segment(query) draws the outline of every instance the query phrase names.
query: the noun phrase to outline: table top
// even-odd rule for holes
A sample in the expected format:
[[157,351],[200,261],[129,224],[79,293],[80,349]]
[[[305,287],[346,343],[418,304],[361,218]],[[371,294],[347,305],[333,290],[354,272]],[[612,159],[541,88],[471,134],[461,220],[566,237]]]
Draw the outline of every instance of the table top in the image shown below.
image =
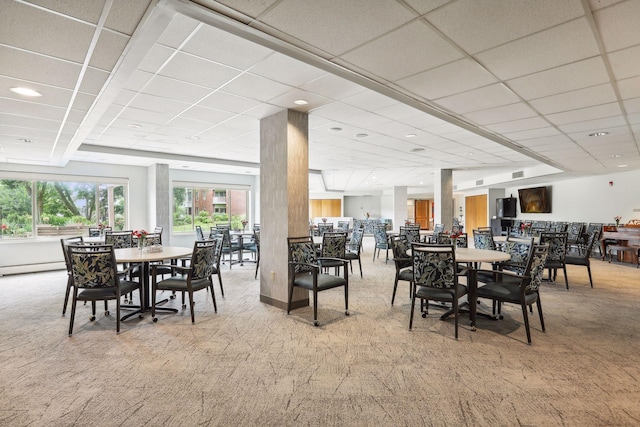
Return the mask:
[[142,262],[161,261],[163,260],[183,257],[191,255],[194,252],[192,248],[183,247],[163,246],[162,252],[148,252],[140,251],[137,247],[129,248],[114,249],[115,255],[117,262],[137,263]]
[[[473,248],[462,248],[456,247],[455,254],[456,262],[488,263],[506,261],[512,257],[507,253],[494,250],[479,249]],[[416,247],[415,250],[424,250],[420,247]]]

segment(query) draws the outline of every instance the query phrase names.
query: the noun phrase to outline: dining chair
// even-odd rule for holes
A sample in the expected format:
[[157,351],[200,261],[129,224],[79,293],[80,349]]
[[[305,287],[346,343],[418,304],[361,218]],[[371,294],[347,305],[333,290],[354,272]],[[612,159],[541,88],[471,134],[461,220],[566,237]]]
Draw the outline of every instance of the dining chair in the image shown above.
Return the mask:
[[540,235],[540,244],[548,244],[549,248],[544,268],[548,270],[548,281],[554,284],[557,277],[558,269],[563,269],[566,288],[569,289],[568,282],[565,259],[567,254],[568,236],[569,233],[565,232],[542,232]]
[[141,302],[143,297],[141,283],[125,280],[127,271],[119,272],[117,268],[113,245],[108,244],[94,245],[76,245],[70,244],[67,248],[70,261],[73,293],[69,331],[69,335],[72,335],[73,331],[77,301],[90,301],[92,305],[92,312],[91,321],[96,319],[96,301],[105,301],[105,316],[110,314],[106,306],[106,302],[110,300],[116,300],[116,331],[120,333],[120,311],[121,307],[120,303],[121,297],[138,289]]
[[254,279],[257,279],[257,275],[260,263],[260,231],[259,227],[256,229],[254,229],[254,238],[256,249],[256,267],[254,277]]
[[388,255],[389,248],[390,248],[387,234],[386,225],[379,225],[374,227],[373,231],[375,242],[373,257],[374,262],[376,258],[377,253],[378,258],[381,250],[385,250],[386,254],[385,260],[385,264],[387,263],[389,258]]
[[585,266],[587,269],[591,288],[593,288],[593,283],[590,264],[591,255],[595,247],[597,247],[599,243],[600,231],[597,227],[594,227],[589,234],[586,244],[578,247],[576,252],[571,252],[565,256],[565,265],[570,265]]
[[287,237],[288,251],[289,277],[289,287],[287,307],[287,314],[290,314],[294,288],[298,287],[312,292],[313,300],[313,308],[314,326],[319,326],[318,315],[318,293],[327,290],[340,287],[344,287],[345,306],[345,315],[349,316],[348,305],[348,284],[349,286],[347,261],[343,260],[343,276],[324,273],[322,272],[314,245],[312,236],[303,236],[301,237]]
[[407,225],[405,226],[399,226],[399,234],[406,236],[409,243],[420,242],[420,225]]
[[410,252],[411,247],[405,235],[393,235],[389,241],[392,252],[392,260],[395,265],[395,275],[391,303],[393,307],[397,290],[398,282],[401,280],[409,282],[409,298],[412,294],[413,268]]
[[82,236],[78,236],[74,237],[62,238],[60,239],[67,272],[67,282],[62,314],[65,315],[71,290],[73,283],[71,264],[68,251],[68,246],[72,244],[76,245],[80,245],[84,243],[84,240]]
[[346,252],[347,236],[347,232],[324,232],[322,240],[321,254],[319,260],[320,267],[326,272],[328,268],[335,268],[335,275],[339,274],[339,269],[347,264],[344,263]]
[[[194,292],[205,289],[210,290],[215,312],[217,312],[217,307],[212,278],[215,269],[216,255],[216,247],[221,243],[219,239],[203,241],[195,241],[193,251],[191,258],[191,262],[188,267],[178,266],[173,266],[174,269],[182,273],[160,281],[157,280],[157,274],[153,271],[157,268],[156,264],[151,266],[152,271],[151,275],[152,279],[152,303],[151,308],[153,321],[157,323],[156,310],[156,297],[157,291],[165,290],[176,292],[182,292],[188,294],[191,319],[192,324],[195,323],[194,304]],[[186,308],[183,296],[183,309]]]
[[[435,301],[448,303],[452,304],[452,311],[454,315],[455,329],[455,339],[458,340],[459,299],[468,293],[467,286],[459,283],[458,278],[467,274],[466,269],[459,270],[456,263],[455,254],[455,245],[442,245],[423,243],[411,243],[411,249],[413,268],[412,298],[409,326],[409,330],[412,330],[416,298],[421,299],[421,311],[425,301]],[[423,311],[422,318],[426,317],[427,313]]]
[[353,259],[358,261],[361,277],[363,277],[362,270],[361,256],[364,231],[363,229],[356,229],[352,231],[351,237],[347,243],[344,257],[349,261],[350,269],[353,274],[352,263]]
[[531,344],[531,335],[527,307],[532,311],[532,305],[536,303],[542,331],[545,331],[544,321],[539,292],[539,288],[543,277],[549,245],[534,245],[522,275],[507,270],[490,272],[497,277],[497,281],[478,287],[476,295],[480,298],[491,299],[493,303],[493,313],[499,320],[504,318],[501,312],[502,303],[520,304],[524,322],[528,344]]

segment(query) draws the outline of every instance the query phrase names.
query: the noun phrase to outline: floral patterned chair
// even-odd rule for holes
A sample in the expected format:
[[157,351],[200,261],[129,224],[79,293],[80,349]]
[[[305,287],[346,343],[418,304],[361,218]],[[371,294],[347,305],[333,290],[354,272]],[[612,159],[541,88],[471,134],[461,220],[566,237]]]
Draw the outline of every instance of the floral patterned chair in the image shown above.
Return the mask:
[[[522,274],[516,274],[510,271],[506,271],[491,272],[499,277],[498,281],[479,287],[477,291],[477,297],[493,300],[494,314],[496,316],[496,305],[497,307],[497,317],[502,320],[501,307],[502,303],[511,303],[520,305],[522,311],[528,343],[531,344],[531,335],[527,307],[532,308],[532,304],[536,303],[538,311],[542,331],[545,331],[544,321],[539,293],[539,289],[543,275],[549,247],[546,245],[536,245],[532,247],[531,255]],[[504,277],[509,277],[510,281],[500,280]]]
[[[188,267],[174,265],[172,268],[181,274],[175,275],[164,280],[158,281],[156,272],[154,270],[160,266],[156,265],[151,265],[152,289],[152,317],[154,322],[158,320],[155,314],[156,308],[156,297],[157,291],[162,290],[187,293],[189,298],[191,318],[192,323],[195,323],[193,292],[205,289],[210,290],[215,312],[217,312],[217,307],[212,279],[212,277],[216,272],[216,257],[218,246],[221,246],[221,239],[211,239],[213,240],[199,241],[195,242],[190,264]],[[184,295],[183,298],[183,309],[186,308],[184,302]]]
[[318,303],[317,305],[318,292],[340,287],[344,287],[345,297],[345,314],[349,316],[348,305],[348,261],[343,259],[343,276],[324,273],[322,272],[313,242],[312,236],[305,236],[303,237],[291,237],[287,238],[288,247],[289,273],[289,288],[287,310],[287,314],[290,314],[294,289],[298,287],[312,292],[313,298],[314,326],[319,326],[317,311]]
[[[113,245],[75,245],[71,244],[67,246],[73,284],[73,293],[69,331],[69,335],[72,335],[77,301],[90,301],[92,305],[92,314],[91,321],[95,320],[96,306],[96,301],[105,301],[105,309],[107,300],[116,300],[116,332],[120,332],[120,303],[121,297],[138,289],[142,302],[142,290],[141,283],[124,280],[128,271],[118,272],[116,262]],[[110,311],[106,310],[105,315],[109,315]]]
[[411,247],[405,235],[397,235],[391,237],[390,242],[393,257],[392,260],[395,265],[396,271],[392,296],[391,305],[394,304],[398,283],[401,280],[409,282],[409,295],[411,298],[412,292],[413,273],[412,264],[412,260],[410,254]]
[[329,267],[334,267],[336,276],[339,273],[339,268],[344,266],[344,262],[346,253],[347,236],[347,232],[325,232],[323,235],[321,251],[319,262],[325,273]]
[[568,236],[568,232],[542,232],[540,235],[540,244],[549,244],[549,249],[545,265],[545,269],[547,269],[549,274],[548,279],[551,283],[556,281],[558,269],[562,268],[564,275],[566,288],[568,289],[568,282],[565,259],[567,254]]
[[[466,274],[466,269],[458,270],[455,258],[455,247],[451,245],[440,245],[417,243],[413,243],[411,249],[413,268],[412,299],[409,329],[412,330],[415,302],[416,298],[425,301],[434,301],[451,303],[455,321],[455,338],[458,339],[458,320],[459,316],[458,303],[459,298],[469,293],[467,287],[458,282],[458,277]],[[426,312],[421,316],[426,317]]]

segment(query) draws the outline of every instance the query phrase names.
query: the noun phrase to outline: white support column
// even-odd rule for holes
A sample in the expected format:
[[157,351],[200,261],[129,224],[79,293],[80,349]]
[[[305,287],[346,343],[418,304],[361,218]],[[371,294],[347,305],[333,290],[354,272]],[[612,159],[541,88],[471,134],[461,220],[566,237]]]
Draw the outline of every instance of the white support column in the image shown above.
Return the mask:
[[398,232],[400,226],[404,225],[404,222],[407,217],[407,186],[395,186],[393,189],[393,229]]
[[452,169],[436,169],[434,172],[434,224],[444,224],[445,230],[451,230],[453,223],[453,218],[454,214],[453,209],[453,196],[452,173]]

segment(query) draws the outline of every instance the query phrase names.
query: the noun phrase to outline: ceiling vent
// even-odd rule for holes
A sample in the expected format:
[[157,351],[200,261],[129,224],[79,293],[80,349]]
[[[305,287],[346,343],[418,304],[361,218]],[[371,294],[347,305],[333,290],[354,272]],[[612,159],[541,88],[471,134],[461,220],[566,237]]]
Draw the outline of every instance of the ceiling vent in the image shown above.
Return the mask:
[[513,172],[512,175],[512,179],[522,178],[524,177],[524,173],[523,171],[519,171],[517,172]]
[[477,185],[475,186],[478,186],[483,185],[484,181],[482,180],[477,180],[475,184]]

